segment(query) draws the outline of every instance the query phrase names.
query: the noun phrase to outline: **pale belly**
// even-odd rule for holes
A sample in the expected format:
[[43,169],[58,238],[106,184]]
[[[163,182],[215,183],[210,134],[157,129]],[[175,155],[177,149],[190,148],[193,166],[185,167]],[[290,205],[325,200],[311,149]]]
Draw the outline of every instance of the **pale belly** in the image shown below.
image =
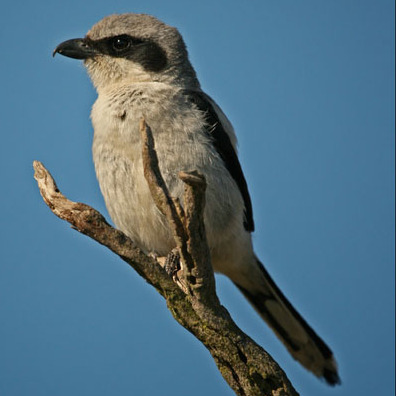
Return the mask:
[[109,213],[115,225],[130,237],[142,250],[166,256],[175,245],[168,223],[155,205],[143,173],[139,127],[139,119],[143,114],[153,132],[160,169],[171,195],[183,202],[184,183],[178,178],[178,172],[196,170],[205,176],[207,184],[205,211],[204,215],[207,237],[215,269],[223,272],[224,262],[234,260],[236,264],[244,259],[239,252],[251,250],[250,234],[243,229],[244,205],[240,192],[203,128],[204,124],[191,109],[179,109],[173,114],[172,102],[167,108],[165,100],[147,111],[142,104],[138,106],[129,106],[127,113],[108,105],[105,101],[98,99],[92,111],[92,116],[95,132],[93,147],[93,156],[98,180]]

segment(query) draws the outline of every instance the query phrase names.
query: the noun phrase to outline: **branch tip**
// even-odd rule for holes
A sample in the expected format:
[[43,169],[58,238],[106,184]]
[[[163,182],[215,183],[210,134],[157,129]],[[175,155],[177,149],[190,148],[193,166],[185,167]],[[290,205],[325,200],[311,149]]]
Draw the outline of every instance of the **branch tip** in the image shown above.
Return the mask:
[[185,183],[191,186],[200,186],[206,188],[206,180],[204,176],[198,172],[196,171],[184,172],[186,171],[180,171],[178,175],[181,180]]

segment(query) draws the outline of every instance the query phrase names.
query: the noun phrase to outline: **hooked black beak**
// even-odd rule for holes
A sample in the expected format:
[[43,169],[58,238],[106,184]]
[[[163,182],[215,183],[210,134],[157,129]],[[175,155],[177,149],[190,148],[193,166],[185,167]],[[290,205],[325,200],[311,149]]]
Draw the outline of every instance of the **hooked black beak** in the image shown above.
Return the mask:
[[58,45],[53,52],[53,57],[58,53],[61,55],[75,59],[85,59],[95,56],[96,52],[89,44],[86,39],[76,38],[78,39],[73,39],[65,41]]

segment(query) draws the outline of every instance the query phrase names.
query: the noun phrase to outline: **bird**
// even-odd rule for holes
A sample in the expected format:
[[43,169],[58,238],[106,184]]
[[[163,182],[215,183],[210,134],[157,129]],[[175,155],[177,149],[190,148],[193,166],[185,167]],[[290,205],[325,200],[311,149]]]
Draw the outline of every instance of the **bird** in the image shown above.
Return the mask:
[[190,61],[184,40],[177,29],[148,14],[126,13],[107,16],[95,24],[84,37],[65,41],[58,45],[53,53],[83,61],[97,93],[97,98],[92,108],[91,116],[94,132],[92,151],[96,174],[108,212],[115,226],[126,234],[145,252],[164,257],[176,247],[172,232],[165,217],[156,207],[144,176],[139,128],[139,121],[143,117],[152,130],[161,173],[171,196],[182,201],[184,186],[178,175],[180,171],[197,171],[205,177],[207,185],[204,221],[214,271],[228,276],[283,343],[294,359],[316,376],[333,385],[340,383],[336,361],[331,350],[286,298],[254,252],[252,241],[254,226],[252,204],[247,185],[237,154],[237,138],[231,123],[216,102],[202,90],[196,73]]

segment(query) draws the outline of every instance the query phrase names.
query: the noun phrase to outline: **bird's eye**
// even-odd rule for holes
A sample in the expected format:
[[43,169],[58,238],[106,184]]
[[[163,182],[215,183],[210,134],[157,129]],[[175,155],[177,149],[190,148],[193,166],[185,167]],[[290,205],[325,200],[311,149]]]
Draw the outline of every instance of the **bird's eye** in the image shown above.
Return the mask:
[[118,51],[123,51],[129,48],[131,44],[131,41],[129,37],[125,36],[117,36],[119,37],[115,37],[112,41],[112,46],[115,51],[120,52]]

